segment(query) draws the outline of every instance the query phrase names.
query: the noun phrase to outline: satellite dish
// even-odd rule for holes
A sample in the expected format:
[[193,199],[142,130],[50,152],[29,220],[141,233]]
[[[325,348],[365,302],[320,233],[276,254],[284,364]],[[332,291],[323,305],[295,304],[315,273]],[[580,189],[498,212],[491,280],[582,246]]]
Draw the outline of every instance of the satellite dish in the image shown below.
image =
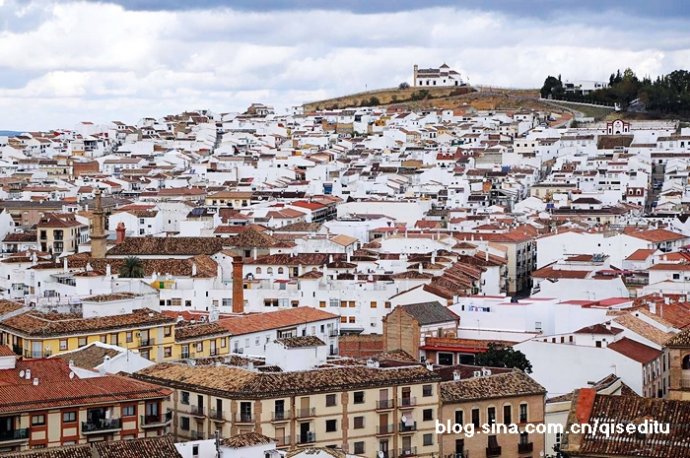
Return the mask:
[[383,451],[379,450],[377,453],[378,458],[384,458],[385,455]]
[[405,415],[402,415],[401,420],[402,423],[406,423],[407,421],[407,419]]
[[22,369],[19,373],[20,378],[24,378],[25,374],[25,371],[23,370]]

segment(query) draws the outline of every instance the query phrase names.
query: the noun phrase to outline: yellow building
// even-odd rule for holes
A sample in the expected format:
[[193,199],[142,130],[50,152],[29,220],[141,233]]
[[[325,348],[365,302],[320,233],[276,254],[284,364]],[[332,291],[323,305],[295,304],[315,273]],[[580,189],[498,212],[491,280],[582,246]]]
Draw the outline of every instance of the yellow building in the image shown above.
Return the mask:
[[192,366],[179,363],[161,363],[136,373],[134,378],[173,388],[173,433],[177,440],[211,438],[218,429],[222,438],[252,431],[274,438],[281,448],[333,446],[341,447],[349,453],[377,457],[380,450],[384,457],[438,456],[439,446],[435,432],[435,421],[439,413],[439,375],[420,365],[386,368],[367,366],[335,366],[297,372],[263,372],[231,366],[213,364]]
[[76,220],[75,214],[52,213],[48,213],[37,223],[37,240],[41,251],[50,253],[56,256],[64,252],[78,252],[78,244],[86,242],[86,238],[88,227]]
[[184,322],[179,322],[175,330],[175,347],[173,352],[175,359],[202,358],[230,355],[230,346],[229,342],[231,334],[228,330],[221,326],[216,322],[209,323],[189,324],[183,324]]
[[175,319],[148,309],[138,309],[131,313],[89,318],[84,318],[79,314],[64,314],[29,311],[6,319],[0,323],[0,343],[11,347],[16,354],[29,358],[41,358],[86,346],[90,343],[98,341],[132,350],[138,350],[142,357],[155,361],[173,360],[173,354],[175,334],[174,329]]

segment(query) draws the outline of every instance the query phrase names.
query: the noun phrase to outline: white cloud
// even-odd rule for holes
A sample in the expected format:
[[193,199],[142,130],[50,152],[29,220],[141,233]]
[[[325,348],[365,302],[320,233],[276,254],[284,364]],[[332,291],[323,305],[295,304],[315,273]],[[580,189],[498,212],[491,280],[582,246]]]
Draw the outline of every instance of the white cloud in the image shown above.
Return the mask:
[[5,13],[12,6],[16,18],[0,24],[0,71],[5,75],[0,81],[0,129],[23,129],[68,127],[81,120],[105,121],[113,118],[131,122],[145,115],[156,116],[204,106],[219,111],[241,110],[255,100],[283,107],[342,93],[391,86],[410,79],[412,64],[437,65],[444,61],[470,77],[472,83],[537,88],[547,74],[561,73],[565,79],[606,79],[613,70],[631,65],[639,74],[656,76],[690,62],[690,37],[686,32],[688,24],[680,20],[585,16],[548,22],[535,18],[517,18],[490,12],[435,8],[404,12],[368,14],[328,11],[249,12],[226,9],[179,11],[129,11],[113,4],[52,2],[47,0],[19,4],[11,1],[0,6]]

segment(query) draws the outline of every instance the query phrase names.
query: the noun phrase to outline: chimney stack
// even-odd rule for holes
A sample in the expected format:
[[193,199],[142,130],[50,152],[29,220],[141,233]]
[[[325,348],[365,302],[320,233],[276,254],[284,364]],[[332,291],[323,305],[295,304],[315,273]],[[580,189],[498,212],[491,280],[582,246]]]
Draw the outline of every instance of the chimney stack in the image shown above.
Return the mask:
[[125,239],[126,232],[126,228],[123,222],[119,222],[116,228],[116,242],[114,242],[118,245],[122,243]]
[[233,313],[244,313],[244,299],[243,276],[243,261],[241,256],[235,256],[233,259],[232,282],[232,309]]

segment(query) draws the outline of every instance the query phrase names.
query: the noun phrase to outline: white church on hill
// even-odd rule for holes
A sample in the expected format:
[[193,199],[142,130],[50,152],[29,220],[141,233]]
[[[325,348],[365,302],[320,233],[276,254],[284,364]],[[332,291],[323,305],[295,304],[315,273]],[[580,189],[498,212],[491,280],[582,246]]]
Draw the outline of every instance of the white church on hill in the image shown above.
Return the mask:
[[434,87],[432,86],[440,87],[465,86],[465,84],[461,78],[460,73],[451,69],[447,64],[443,63],[439,68],[430,68],[420,69],[417,64],[413,66],[413,83],[414,87],[420,87],[425,86]]

